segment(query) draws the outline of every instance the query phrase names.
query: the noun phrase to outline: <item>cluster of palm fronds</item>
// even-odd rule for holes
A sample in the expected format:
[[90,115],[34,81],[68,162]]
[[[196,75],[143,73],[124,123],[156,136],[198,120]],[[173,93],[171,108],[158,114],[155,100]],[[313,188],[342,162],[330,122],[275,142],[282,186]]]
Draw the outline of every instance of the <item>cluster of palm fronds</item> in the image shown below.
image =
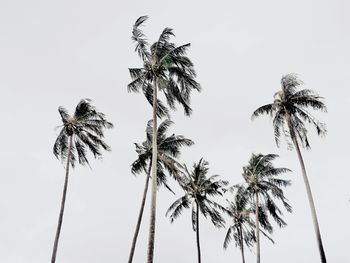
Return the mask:
[[[193,90],[201,91],[201,87],[195,79],[196,75],[193,64],[186,54],[190,44],[176,46],[170,39],[175,36],[171,28],[164,29],[155,43],[149,44],[145,35],[140,28],[147,19],[147,16],[142,16],[135,22],[132,32],[132,40],[137,44],[135,49],[142,61],[142,67],[129,69],[132,81],[128,86],[128,91],[142,92],[152,107],[152,119],[148,122],[146,130],[146,140],[140,144],[135,143],[138,158],[131,165],[132,174],[145,173],[145,185],[140,210],[129,256],[128,262],[132,262],[138,235],[144,211],[150,177],[152,187],[147,262],[153,263],[156,222],[156,204],[158,187],[163,186],[175,194],[168,183],[168,177],[174,178],[183,191],[183,195],[171,204],[166,214],[172,222],[178,218],[185,209],[191,209],[191,217],[192,227],[196,234],[198,257],[198,262],[201,262],[200,238],[200,215],[211,220],[215,227],[226,227],[227,231],[223,244],[225,249],[233,239],[236,246],[240,248],[243,262],[245,262],[244,249],[256,245],[257,262],[260,263],[260,233],[273,242],[270,236],[273,230],[272,220],[280,227],[286,226],[280,206],[290,213],[292,209],[282,189],[290,185],[290,181],[279,177],[290,170],[286,168],[275,168],[272,162],[279,156],[275,154],[253,154],[242,172],[243,183],[230,186],[228,182],[220,179],[218,175],[208,176],[209,163],[202,158],[191,169],[178,161],[182,146],[193,146],[193,141],[181,135],[167,135],[167,131],[173,123],[170,119],[170,110],[176,109],[177,104],[183,107],[185,115],[189,116],[192,111],[190,104],[190,95]],[[322,263],[326,261],[314,204],[300,147],[310,148],[307,132],[306,124],[313,125],[320,136],[326,134],[325,125],[317,121],[307,109],[327,111],[322,98],[309,89],[297,90],[302,83],[295,74],[287,74],[281,79],[282,89],[275,94],[273,103],[262,106],[253,112],[252,119],[263,114],[268,114],[273,118],[274,134],[278,147],[281,136],[287,138],[290,146],[294,146],[300,163],[314,223],[318,246]],[[74,167],[76,160],[82,165],[89,164],[86,154],[88,150],[92,152],[95,158],[102,156],[101,149],[110,150],[109,146],[103,141],[105,128],[113,128],[112,124],[106,120],[105,115],[94,108],[89,100],[85,99],[78,104],[74,115],[70,116],[64,108],[60,107],[59,112],[62,118],[63,125],[53,149],[55,156],[66,162],[66,175],[59,219],[51,262],[55,262],[63,216],[70,166]],[[158,98],[158,92],[162,92],[166,100],[165,104]],[[226,198],[226,206],[222,203]],[[225,218],[230,218],[227,223]],[[158,126],[158,120],[162,120]]]

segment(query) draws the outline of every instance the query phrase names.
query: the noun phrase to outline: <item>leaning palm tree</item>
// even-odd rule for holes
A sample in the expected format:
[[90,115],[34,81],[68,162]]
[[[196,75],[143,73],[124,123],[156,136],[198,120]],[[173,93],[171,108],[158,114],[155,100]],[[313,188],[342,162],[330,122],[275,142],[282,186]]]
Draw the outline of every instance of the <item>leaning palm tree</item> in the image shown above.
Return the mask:
[[223,246],[225,250],[233,238],[235,242],[236,247],[239,247],[241,252],[242,262],[245,263],[244,244],[248,247],[252,247],[256,240],[255,231],[255,224],[252,218],[254,211],[249,205],[249,201],[248,197],[245,193],[244,187],[240,185],[234,187],[236,192],[233,198],[233,201],[229,201],[228,205],[229,205],[226,209],[229,216],[232,221],[231,225],[228,227]]
[[101,147],[105,150],[110,151],[110,147],[103,141],[104,135],[104,128],[112,128],[113,124],[107,121],[104,114],[96,111],[95,107],[92,106],[89,99],[83,99],[78,103],[73,116],[70,116],[65,108],[61,107],[58,110],[61,116],[63,124],[60,132],[54,144],[53,151],[54,155],[63,162],[66,161],[66,169],[64,186],[58,223],[51,260],[51,263],[55,263],[62,223],[67,191],[69,172],[69,167],[74,168],[76,160],[77,158],[80,165],[89,165],[89,162],[87,158],[87,150],[91,151],[95,158],[102,156]]
[[228,183],[227,181],[217,180],[218,175],[207,177],[209,163],[202,158],[198,163],[193,165],[193,169],[190,173],[185,165],[184,168],[185,170],[184,179],[186,183],[181,185],[186,194],[174,202],[169,208],[166,214],[170,214],[171,223],[181,214],[184,208],[190,208],[190,204],[192,207],[192,229],[196,232],[196,236],[198,259],[198,263],[201,263],[201,254],[199,232],[199,214],[202,213],[205,217],[209,217],[214,225],[217,227],[224,227],[224,220],[219,210],[226,210],[221,205],[211,199],[210,197],[215,197],[219,195],[222,195],[225,190],[224,188]]
[[[171,190],[167,183],[167,178],[165,174],[165,169],[171,175],[181,182],[181,178],[179,177],[181,165],[176,160],[179,156],[181,147],[193,145],[193,141],[184,137],[185,136],[172,134],[171,136],[167,136],[167,131],[173,122],[169,120],[164,120],[159,126],[157,130],[157,137],[158,135],[157,143],[158,147],[157,170],[158,185],[163,184],[167,189]],[[131,170],[133,174],[138,174],[144,172],[146,173],[146,178],[140,210],[129,256],[128,263],[132,262],[136,244],[139,231],[142,219],[147,194],[150,175],[152,160],[152,121],[149,121],[146,130],[146,140],[141,144],[135,144],[138,156],[137,160],[132,163]]]
[[279,146],[279,141],[282,134],[286,135],[286,138],[290,137],[297,153],[301,168],[304,182],[306,189],[312,216],[314,228],[321,260],[322,263],[326,263],[326,256],[324,250],[314,202],[302,155],[300,149],[300,145],[310,150],[310,146],[307,134],[306,123],[308,123],[316,129],[318,135],[322,136],[326,134],[325,124],[320,122],[309,113],[308,108],[315,110],[327,111],[326,107],[320,96],[313,91],[308,89],[296,90],[302,84],[302,81],[298,79],[296,74],[288,74],[283,76],[281,82],[282,89],[275,93],[273,103],[262,106],[253,112],[252,119],[264,114],[268,114],[273,117],[274,135],[277,146]]
[[144,34],[139,27],[147,20],[147,16],[139,17],[133,26],[132,39],[136,44],[136,50],[144,65],[140,68],[131,68],[129,69],[132,80],[128,85],[128,91],[138,92],[142,91],[153,109],[153,122],[152,161],[152,188],[151,209],[148,246],[147,263],[153,263],[155,232],[156,210],[157,178],[157,134],[157,116],[162,117],[168,114],[168,108],[159,100],[157,95],[158,89],[164,93],[168,106],[172,109],[176,109],[176,103],[180,104],[184,109],[185,115],[190,115],[192,110],[190,106],[190,94],[193,89],[200,91],[200,85],[194,80],[196,76],[192,61],[186,55],[187,50],[191,44],[186,44],[177,46],[169,40],[174,35],[173,30],[169,28],[165,28],[155,43],[150,46]]
[[247,166],[243,167],[243,173],[242,175],[246,184],[245,192],[255,204],[254,212],[255,210],[256,239],[257,263],[260,263],[260,225],[270,233],[273,231],[272,226],[269,221],[268,216],[271,215],[274,220],[278,225],[280,227],[286,226],[285,222],[282,218],[282,212],[273,199],[278,199],[283,205],[288,212],[292,211],[291,207],[288,203],[281,188],[290,185],[290,181],[278,178],[278,176],[291,170],[284,168],[275,168],[271,162],[279,156],[275,154],[269,154],[265,155],[261,154],[252,154],[252,155]]

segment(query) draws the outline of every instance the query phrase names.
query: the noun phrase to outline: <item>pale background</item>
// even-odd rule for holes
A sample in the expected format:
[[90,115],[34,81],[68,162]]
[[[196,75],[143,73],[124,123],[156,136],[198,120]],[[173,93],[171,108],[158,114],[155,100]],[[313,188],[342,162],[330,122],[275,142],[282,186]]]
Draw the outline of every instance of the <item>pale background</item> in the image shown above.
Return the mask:
[[[326,98],[329,114],[316,114],[328,124],[329,135],[323,139],[312,135],[310,139],[313,149],[304,155],[315,200],[325,249],[329,262],[350,262],[349,250],[350,238],[349,142],[350,24],[349,14],[350,2],[346,0],[314,1],[297,0],[289,1],[110,1],[72,0],[48,1],[0,0],[0,83],[1,99],[0,160],[1,164],[0,203],[0,263],[49,263],[56,228],[64,178],[64,166],[52,155],[52,148],[61,120],[56,108],[61,105],[67,107],[71,113],[81,98],[91,98],[98,109],[104,112],[115,125],[113,130],[106,132],[106,140],[114,151],[104,154],[104,160],[91,161],[92,169],[78,166],[71,174],[57,262],[62,263],[126,262],[129,251],[144,184],[144,176],[133,177],[130,172],[130,164],[136,157],[133,143],[145,140],[145,124],[151,117],[151,107],[147,104],[142,94],[127,94],[126,86],[129,81],[128,67],[142,66],[130,38],[133,23],[139,16],[148,14],[150,18],[144,29],[151,42],[156,39],[163,28],[167,26],[175,29],[177,44],[192,43],[189,55],[194,62],[203,91],[192,95],[193,116],[186,118],[180,109],[172,115],[176,125],[169,131],[184,135],[196,142],[195,146],[184,150],[181,160],[189,165],[203,156],[210,162],[211,172],[219,174],[233,184],[241,182],[241,167],[246,164],[252,152],[277,153],[281,156],[275,165],[290,167],[294,172],[286,175],[294,184],[285,192],[294,209],[293,214],[285,214],[288,227],[274,232],[275,246],[262,239],[262,262],[320,262],[310,214],[296,153],[275,147],[271,122],[267,117],[253,122],[249,121],[252,111],[260,105],[271,102],[274,92],[280,88],[280,79],[283,74],[297,72],[307,88],[313,89]],[[174,225],[164,216],[167,208],[176,197],[162,188],[159,192],[155,262],[160,263],[196,262],[195,234],[191,229],[189,210]],[[202,218],[201,235],[203,263],[225,262],[240,262],[240,251],[232,245],[226,252],[222,248],[225,231],[215,229],[210,222]],[[147,205],[134,262],[145,262],[149,210]],[[254,262],[254,253],[247,252],[247,262]],[[175,186],[177,194],[183,193]]]

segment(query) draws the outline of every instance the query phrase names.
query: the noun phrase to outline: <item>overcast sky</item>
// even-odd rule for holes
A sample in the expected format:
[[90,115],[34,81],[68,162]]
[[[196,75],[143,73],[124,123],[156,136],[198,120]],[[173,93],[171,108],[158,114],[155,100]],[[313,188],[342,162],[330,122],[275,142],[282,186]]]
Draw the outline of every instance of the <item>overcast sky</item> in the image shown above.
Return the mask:
[[[77,166],[71,174],[57,261],[61,263],[97,263],[126,262],[139,209],[145,176],[134,177],[130,172],[130,165],[136,157],[134,142],[144,141],[146,123],[151,117],[151,109],[142,94],[128,94],[126,87],[130,79],[128,67],[142,66],[130,38],[133,24],[138,17],[146,14],[151,16],[143,29],[152,43],[164,27],[175,28],[175,43],[192,43],[188,56],[193,60],[203,91],[192,95],[193,115],[189,118],[184,116],[181,109],[171,115],[175,123],[170,131],[193,139],[196,144],[184,150],[180,160],[189,165],[203,157],[210,162],[210,174],[219,174],[233,185],[242,182],[241,171],[252,153],[276,153],[281,155],[275,164],[294,170],[285,177],[292,180],[292,185],[285,193],[293,207],[293,214],[284,214],[288,227],[274,230],[275,245],[262,238],[261,258],[263,262],[320,262],[306,194],[296,153],[275,146],[271,121],[267,116],[251,123],[250,115],[256,107],[272,101],[274,92],[279,89],[282,74],[296,72],[305,83],[304,87],[313,89],[325,98],[329,113],[315,115],[327,123],[328,135],[322,139],[310,134],[312,151],[303,152],[315,200],[325,251],[329,262],[349,262],[350,222],[349,158],[350,48],[350,2],[346,0],[240,1],[170,1],[70,0],[48,1],[0,0],[0,83],[1,99],[0,160],[1,164],[0,203],[0,263],[44,263],[50,261],[64,179],[64,166],[52,155],[52,147],[59,130],[54,128],[62,123],[57,109],[61,104],[72,113],[80,99],[87,98],[115,124],[115,129],[106,132],[106,142],[112,146],[112,152],[104,154],[103,160],[91,161],[92,168]],[[159,189],[155,262],[160,263],[196,262],[195,234],[191,228],[190,212],[186,211],[173,225],[165,215],[166,210],[176,197],[164,189]],[[216,230],[209,220],[201,219],[201,236],[203,263],[240,262],[240,251],[232,245],[226,252],[222,248],[225,230]],[[148,229],[149,207],[147,203],[134,262],[145,262]],[[247,251],[247,262],[254,262],[255,253]],[[183,192],[171,182],[178,196]]]

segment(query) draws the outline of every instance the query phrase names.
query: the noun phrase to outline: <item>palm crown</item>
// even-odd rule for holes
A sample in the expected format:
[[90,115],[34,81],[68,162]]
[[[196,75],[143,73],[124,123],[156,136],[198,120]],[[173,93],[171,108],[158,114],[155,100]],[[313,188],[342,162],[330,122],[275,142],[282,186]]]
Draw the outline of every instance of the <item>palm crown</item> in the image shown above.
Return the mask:
[[[180,104],[184,109],[185,115],[190,115],[192,110],[189,104],[191,89],[200,90],[200,86],[195,80],[196,74],[191,61],[186,55],[187,50],[190,45],[190,43],[178,46],[170,42],[170,37],[174,36],[173,30],[169,28],[165,28],[155,43],[150,46],[145,36],[139,27],[147,20],[148,16],[142,16],[134,24],[132,35],[132,40],[136,42],[136,50],[143,61],[143,68],[130,68],[129,70],[132,80],[128,85],[128,90],[135,92],[142,91],[151,105],[153,101],[153,87],[152,82],[156,80],[157,87],[164,93],[168,106],[172,109],[176,109],[176,103]],[[168,108],[157,99],[157,115],[160,117],[168,115]]]
[[291,184],[289,180],[275,178],[286,172],[291,171],[287,168],[275,168],[271,162],[279,156],[275,154],[269,154],[265,155],[261,154],[253,154],[249,161],[249,164],[243,168],[243,173],[242,175],[246,183],[246,193],[253,197],[257,196],[260,198],[261,196],[265,203],[259,205],[259,221],[264,228],[270,232],[272,231],[272,227],[268,219],[268,214],[270,214],[275,221],[280,227],[286,225],[285,221],[281,218],[282,212],[273,199],[279,199],[288,212],[292,212],[292,209],[284,195],[282,188],[290,185]]
[[326,132],[325,124],[320,122],[308,112],[307,108],[311,108],[315,110],[327,111],[326,107],[322,100],[323,98],[321,97],[313,91],[308,89],[296,90],[303,82],[299,80],[296,74],[288,74],[283,76],[281,82],[282,89],[274,94],[274,103],[262,106],[255,110],[252,115],[252,119],[263,114],[269,114],[274,116],[273,119],[274,132],[276,143],[279,147],[279,139],[282,133],[289,135],[285,128],[287,124],[290,132],[290,136],[294,136],[302,143],[300,144],[308,149],[311,147],[307,136],[307,131],[305,123],[311,124],[316,130],[318,135],[324,135]]
[[[192,224],[193,230],[196,230],[196,217],[199,211],[206,217],[209,216],[213,224],[218,227],[222,227],[224,223],[224,219],[221,215],[219,210],[226,210],[219,204],[209,198],[224,194],[224,188],[228,183],[227,181],[217,180],[218,175],[207,177],[209,163],[202,158],[198,163],[193,165],[193,169],[190,173],[185,165],[185,171],[184,178],[187,183],[181,186],[185,192],[185,195],[173,203],[169,208],[167,212],[169,215],[172,223],[181,213],[184,208],[189,208],[190,204],[192,204]],[[198,212],[195,208],[197,204],[199,209]]]
[[[179,179],[179,169],[181,169],[181,166],[176,159],[179,157],[181,147],[185,146],[189,146],[193,145],[193,141],[184,137],[183,135],[177,135],[173,134],[169,136],[166,134],[169,127],[174,123],[169,120],[165,120],[158,126],[157,139],[158,150],[157,165],[157,174],[158,184],[163,184],[169,189],[170,189],[167,184],[167,178],[165,174],[166,169],[175,179]],[[152,157],[152,121],[148,121],[146,132],[147,139],[141,144],[135,143],[136,149],[138,156],[137,160],[132,163],[131,168],[133,174],[138,174],[144,171],[147,171],[147,166],[150,166]]]
[[[112,128],[113,124],[107,121],[104,114],[96,111],[95,107],[90,104],[91,100],[87,99],[83,99],[78,103],[73,116],[70,116],[65,108],[61,107],[58,110],[61,116],[63,124],[60,132],[54,144],[53,151],[54,155],[64,161],[70,156],[69,162],[73,168],[77,157],[80,164],[89,164],[86,154],[87,154],[87,148],[92,152],[95,158],[101,156],[100,146],[105,150],[109,151],[110,147],[103,141],[104,135],[103,128]],[[72,137],[72,145],[69,147],[69,138]],[[70,154],[68,154],[69,149],[70,149]]]

